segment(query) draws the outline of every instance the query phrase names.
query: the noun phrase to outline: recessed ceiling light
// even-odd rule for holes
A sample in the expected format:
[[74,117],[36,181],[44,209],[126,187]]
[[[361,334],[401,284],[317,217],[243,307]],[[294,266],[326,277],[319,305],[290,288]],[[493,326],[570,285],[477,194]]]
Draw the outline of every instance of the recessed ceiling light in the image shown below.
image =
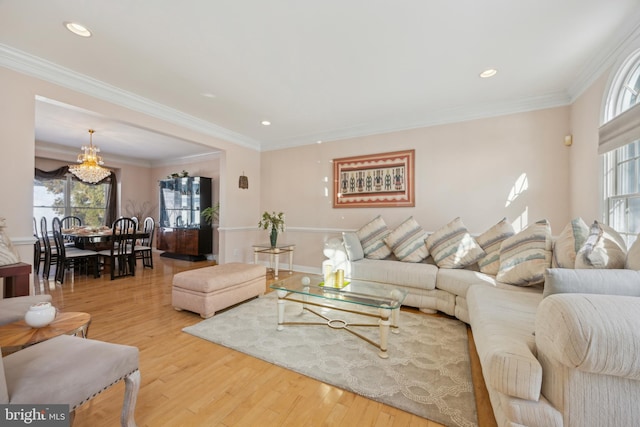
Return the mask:
[[323,141],[322,140],[318,140],[317,142],[316,140],[317,144],[321,144]]
[[495,69],[489,68],[491,69],[487,69],[482,72],[481,72],[479,76],[482,78],[487,78],[495,76],[497,74],[497,70]]
[[70,31],[79,36],[84,37],[90,37],[92,34],[90,30],[84,26],[80,24],[73,22],[64,22],[65,27]]
[[263,120],[261,123],[262,125],[267,126],[271,125],[271,122],[267,120]]
[[201,97],[202,96],[206,98],[216,98],[216,95],[212,93],[208,92],[203,92],[205,93],[201,93]]

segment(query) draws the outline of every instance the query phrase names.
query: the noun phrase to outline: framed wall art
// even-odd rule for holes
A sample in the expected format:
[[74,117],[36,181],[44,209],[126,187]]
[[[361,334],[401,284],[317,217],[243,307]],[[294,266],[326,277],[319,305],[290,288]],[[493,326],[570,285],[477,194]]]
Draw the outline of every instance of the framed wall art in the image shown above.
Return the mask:
[[366,207],[415,207],[414,174],[415,150],[402,151],[334,159],[333,163],[334,171],[334,193],[333,208]]

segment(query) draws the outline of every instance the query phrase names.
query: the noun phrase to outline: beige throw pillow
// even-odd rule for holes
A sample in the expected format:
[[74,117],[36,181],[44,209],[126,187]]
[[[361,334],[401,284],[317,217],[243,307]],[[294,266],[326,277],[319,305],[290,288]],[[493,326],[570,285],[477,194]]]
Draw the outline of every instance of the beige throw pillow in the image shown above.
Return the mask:
[[519,286],[530,286],[544,281],[545,270],[551,266],[551,253],[552,245],[550,223],[546,220],[540,220],[515,235],[505,239],[501,245],[500,254],[500,266],[496,279],[501,282]]
[[429,254],[425,243],[426,233],[413,217],[410,217],[393,230],[384,240],[387,245],[391,249],[398,260],[408,262],[420,262],[426,258]]
[[626,245],[620,234],[608,225],[595,221],[590,228],[590,232],[585,243],[576,256],[575,267],[579,269],[590,268],[604,268],[621,269],[625,268],[626,256]]
[[355,232],[360,240],[363,250],[365,258],[374,259],[383,259],[388,257],[391,253],[390,248],[385,244],[384,240],[390,233],[385,222],[381,216],[378,216]]
[[639,234],[627,253],[625,268],[635,270],[640,270],[640,234]]
[[498,274],[500,263],[500,248],[503,241],[509,237],[513,236],[515,232],[512,226],[507,220],[507,218],[503,218],[500,222],[496,224],[476,238],[477,242],[485,252],[485,255],[478,260],[479,269],[482,273],[494,275]]
[[558,236],[554,244],[553,250],[552,265],[553,268],[566,268],[573,269],[575,265],[576,256],[579,251],[584,245],[589,234],[589,228],[582,218],[579,217],[572,220],[562,231]]
[[433,258],[437,266],[441,268],[463,268],[469,265],[476,263],[481,257],[485,256],[485,252],[470,234],[460,218],[458,217],[442,228],[429,236],[426,240],[427,249]]

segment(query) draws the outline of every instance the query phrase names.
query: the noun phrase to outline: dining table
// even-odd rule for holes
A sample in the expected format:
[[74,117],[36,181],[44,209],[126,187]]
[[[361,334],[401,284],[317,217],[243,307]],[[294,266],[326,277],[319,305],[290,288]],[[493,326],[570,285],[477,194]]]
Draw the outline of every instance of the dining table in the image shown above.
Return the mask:
[[[112,228],[104,226],[100,227],[91,227],[82,226],[61,230],[64,237],[74,242],[75,247],[82,249],[99,251],[109,249],[111,245],[110,241],[113,232]],[[135,240],[149,237],[149,234],[139,230],[136,230],[134,234]]]

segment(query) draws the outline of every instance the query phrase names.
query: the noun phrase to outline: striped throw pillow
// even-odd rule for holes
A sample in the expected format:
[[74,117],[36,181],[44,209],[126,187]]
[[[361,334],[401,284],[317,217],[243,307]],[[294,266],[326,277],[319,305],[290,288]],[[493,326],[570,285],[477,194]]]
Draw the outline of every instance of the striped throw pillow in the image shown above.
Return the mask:
[[429,254],[425,244],[426,233],[413,217],[410,217],[397,227],[385,238],[385,242],[391,249],[398,260],[408,262],[420,262],[426,258]]
[[575,265],[576,269],[590,268],[611,269],[621,269],[625,268],[626,256],[626,244],[618,232],[609,226],[595,221],[590,228],[589,235],[586,240],[585,243],[576,256]]
[[582,218],[579,217],[574,219],[567,225],[558,236],[553,247],[552,268],[568,268],[573,269],[575,266],[576,256],[579,251],[584,245],[589,234],[589,228]]
[[383,259],[388,257],[391,253],[391,249],[385,244],[384,240],[390,233],[385,222],[381,216],[378,216],[355,232],[360,240],[365,258],[374,259]]
[[478,260],[479,269],[482,273],[494,275],[498,274],[500,263],[500,247],[503,241],[509,237],[513,236],[515,232],[512,226],[507,220],[507,218],[503,218],[502,220],[480,235],[476,239],[481,248],[485,251],[485,255]]
[[500,266],[496,279],[501,282],[519,286],[530,286],[544,281],[545,270],[551,266],[551,254],[552,244],[550,223],[546,220],[541,220],[503,241],[500,250]]
[[442,228],[429,236],[426,241],[427,249],[432,256],[437,266],[441,268],[463,268],[476,262],[486,254],[476,241],[470,234],[460,218],[458,217]]

